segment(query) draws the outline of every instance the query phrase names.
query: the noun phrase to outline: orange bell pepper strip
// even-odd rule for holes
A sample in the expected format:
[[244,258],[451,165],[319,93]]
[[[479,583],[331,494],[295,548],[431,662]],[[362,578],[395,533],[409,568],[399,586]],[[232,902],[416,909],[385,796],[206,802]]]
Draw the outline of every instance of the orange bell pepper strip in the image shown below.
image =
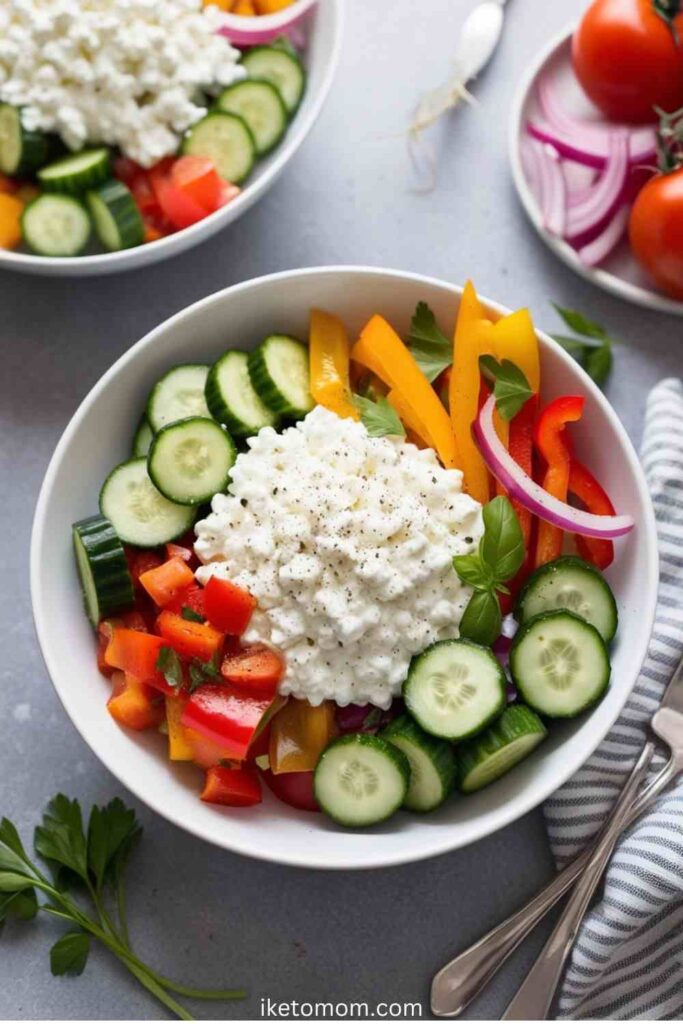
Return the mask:
[[105,653],[105,662],[109,666],[120,670],[144,683],[153,682],[158,675],[156,664],[160,651],[166,641],[161,637],[127,628],[114,628]]
[[[566,423],[578,421],[582,416],[585,399],[581,396],[563,396],[549,403],[543,410],[536,425],[534,440],[537,448],[544,459],[547,467],[542,482],[543,489],[562,501],[567,502],[571,464],[571,450],[565,434]],[[563,542],[563,530],[545,521],[539,520],[538,531],[534,566],[538,567],[560,556]]]
[[461,468],[460,455],[447,413],[435,392],[418,366],[410,352],[390,325],[380,315],[374,315],[365,326],[351,352],[351,358],[372,370],[392,389],[396,390],[410,407],[416,424],[420,424],[419,436],[431,438],[434,447],[444,466],[448,468]]
[[166,696],[165,701],[165,708],[168,737],[168,745],[169,759],[173,761],[193,761],[194,749],[188,731],[181,725],[181,718],[187,697],[179,695],[177,696]]
[[428,435],[422,423],[416,418],[410,405],[405,399],[402,394],[393,388],[387,395],[387,400],[392,406],[398,415],[404,426],[420,439],[426,447],[434,448],[434,444]]
[[139,577],[139,581],[156,605],[163,608],[194,583],[194,574],[185,561],[178,557],[172,557],[161,565],[143,572]]
[[515,364],[522,372],[526,378],[532,391],[538,395],[540,388],[540,355],[538,341],[531,316],[528,309],[521,309],[495,322],[492,333],[493,345],[493,353],[499,361],[506,359]]
[[107,703],[107,709],[114,719],[120,724],[137,731],[142,731],[159,726],[164,718],[163,700],[137,679],[123,672],[116,671],[112,677],[113,687],[112,694]]
[[180,655],[189,658],[196,658],[204,662],[208,662],[219,654],[224,638],[224,634],[215,629],[211,625],[184,619],[181,615],[165,610],[158,616],[156,624],[163,640]]
[[21,218],[24,208],[24,203],[14,195],[0,192],[0,248],[13,249],[19,244],[22,238],[21,223]]
[[270,769],[274,774],[291,772],[314,771],[322,752],[336,734],[335,709],[333,702],[324,702],[318,706],[312,706],[306,701],[291,699],[286,706],[273,718],[270,729],[269,757]]
[[258,14],[265,15],[277,12],[284,9],[292,4],[293,0],[252,0],[255,6]]
[[318,309],[312,309],[310,316],[309,347],[311,392],[316,402],[343,418],[360,419],[359,413],[351,401],[351,391],[349,379],[349,343],[345,328],[341,320],[335,316]]
[[[615,509],[608,495],[596,479],[584,465],[572,458],[569,478],[568,489],[571,494],[578,498],[589,512],[599,515],[615,515]],[[614,559],[614,543],[608,539],[583,537],[577,534],[575,540],[580,556],[601,570],[606,569]]]

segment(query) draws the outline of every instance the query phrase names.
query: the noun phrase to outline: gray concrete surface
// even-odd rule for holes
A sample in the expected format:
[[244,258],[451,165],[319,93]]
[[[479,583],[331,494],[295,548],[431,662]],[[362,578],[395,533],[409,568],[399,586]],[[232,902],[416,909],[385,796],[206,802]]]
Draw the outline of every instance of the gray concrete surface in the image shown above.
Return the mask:
[[[511,0],[506,33],[494,63],[476,90],[481,105],[455,113],[440,136],[441,168],[437,189],[426,196],[411,192],[402,132],[419,91],[437,82],[447,69],[459,25],[472,0],[349,0],[346,40],[335,87],[319,123],[281,180],[258,206],[218,238],[170,262],[138,273],[76,282],[0,274],[0,463],[3,482],[0,695],[0,807],[28,837],[45,803],[59,789],[89,804],[125,794],[71,727],[50,685],[33,632],[28,585],[28,547],[32,512],[45,468],[58,438],[80,400],[114,359],[151,327],[186,305],[228,284],[272,271],[315,264],[366,263],[407,269],[459,281],[471,275],[481,291],[510,305],[530,304],[539,326],[556,327],[550,299],[589,313],[623,339],[608,393],[635,441],[639,440],[646,391],[658,378],[681,370],[681,321],[623,304],[572,275],[544,248],[524,219],[508,174],[505,139],[508,109],[515,84],[539,46],[585,5],[579,0],[550,5],[534,0]],[[140,953],[165,972],[197,984],[246,984],[251,994],[246,1004],[194,1006],[198,1016],[260,1019],[260,998],[313,1000],[420,1001],[428,1017],[428,983],[436,967],[531,895],[552,869],[539,811],[472,848],[418,865],[364,874],[326,874],[274,867],[224,853],[186,835],[138,805],[146,834],[129,879],[133,934]],[[47,921],[4,929],[0,954],[0,1017],[9,1018],[164,1019],[159,1008],[106,953],[96,952],[81,979],[52,979],[48,970],[47,949],[61,928]],[[523,948],[466,1016],[470,1019],[498,1018],[543,938],[541,932]]]

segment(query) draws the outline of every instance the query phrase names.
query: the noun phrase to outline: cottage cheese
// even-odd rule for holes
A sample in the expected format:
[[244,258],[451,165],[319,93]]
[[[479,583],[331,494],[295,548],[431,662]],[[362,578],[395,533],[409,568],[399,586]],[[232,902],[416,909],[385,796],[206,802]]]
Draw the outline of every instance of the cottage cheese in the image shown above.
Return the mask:
[[244,74],[236,62],[240,55],[218,31],[224,17],[214,4],[203,9],[202,0],[6,0],[0,6],[0,100],[22,108],[25,128],[58,133],[69,148],[78,149],[87,144],[102,143],[119,146],[125,154],[146,167],[177,150],[182,133],[205,114],[205,108],[195,103],[196,91],[220,89]]
[[279,690],[316,704],[331,698],[341,705],[371,703],[385,709],[401,689],[412,656],[436,640],[458,637],[458,625],[471,592],[461,584],[452,567],[452,556],[472,551],[482,533],[480,504],[461,492],[461,472],[442,469],[433,451],[420,449],[395,439],[370,437],[362,425],[317,407],[300,424],[281,433],[267,427],[249,442],[250,451],[237,457],[228,494],[214,497],[210,516],[197,524],[196,552],[204,564],[196,574],[204,584],[213,573],[247,588],[259,601],[245,640],[266,642],[283,650],[287,669]]

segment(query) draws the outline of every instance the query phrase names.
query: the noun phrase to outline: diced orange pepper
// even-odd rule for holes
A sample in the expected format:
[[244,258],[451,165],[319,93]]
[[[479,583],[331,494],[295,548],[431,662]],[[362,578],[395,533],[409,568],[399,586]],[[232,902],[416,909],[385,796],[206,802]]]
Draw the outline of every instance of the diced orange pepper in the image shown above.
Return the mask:
[[166,696],[165,701],[165,707],[169,749],[169,758],[173,761],[193,761],[194,749],[187,730],[181,725],[181,717],[187,698],[180,695],[178,696]]
[[358,411],[352,403],[349,379],[349,344],[345,327],[340,319],[321,310],[313,309],[310,315],[310,328],[309,345],[311,392],[317,403],[344,418],[360,419]]
[[194,583],[194,574],[182,558],[173,557],[159,566],[148,570],[142,573],[139,578],[140,583],[157,605],[163,608],[177,597],[179,593],[185,590]]
[[236,0],[231,11],[236,15],[252,17],[252,16],[256,16],[257,13],[252,0]]
[[211,661],[213,657],[218,655],[224,639],[224,634],[207,624],[186,620],[182,616],[166,610],[157,617],[157,627],[163,638],[178,654],[190,658],[195,658],[205,662]]
[[21,218],[24,208],[24,203],[14,195],[0,192],[0,248],[13,249],[20,243],[22,238],[21,223]]
[[137,731],[141,731],[158,727],[164,718],[164,708],[162,699],[153,693],[137,679],[122,672],[115,672],[112,677],[113,687],[112,694],[107,703],[107,709],[114,719],[120,724]]
[[143,682],[151,681],[158,675],[156,664],[160,650],[164,643],[163,638],[128,628],[115,628],[113,632],[105,653],[105,661],[107,665],[121,670]]
[[286,706],[271,721],[269,752],[270,767],[274,774],[289,772],[314,771],[322,752],[336,734],[335,709],[333,702],[324,702],[318,706],[312,706],[306,701],[290,699]]
[[375,314],[365,326],[351,352],[351,358],[372,370],[386,383],[401,394],[402,399],[409,404],[416,422],[421,424],[420,436],[429,436],[443,464],[448,468],[460,468],[460,456],[448,415],[435,392],[418,366],[409,350],[386,320]]
[[253,0],[258,14],[265,15],[277,12],[290,6],[293,0]]

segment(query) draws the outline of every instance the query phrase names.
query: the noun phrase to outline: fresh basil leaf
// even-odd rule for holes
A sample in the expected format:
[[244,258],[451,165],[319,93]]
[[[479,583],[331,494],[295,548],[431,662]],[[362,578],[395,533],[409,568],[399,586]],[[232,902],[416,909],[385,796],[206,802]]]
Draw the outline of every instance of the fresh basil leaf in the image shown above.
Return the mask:
[[480,556],[490,568],[496,583],[503,583],[514,577],[521,567],[525,558],[525,544],[518,518],[508,498],[504,496],[498,496],[484,506],[482,513],[485,529],[480,545]]
[[155,666],[158,671],[162,674],[168,685],[174,688],[178,688],[182,686],[183,682],[183,673],[182,664],[176,652],[170,646],[162,646],[159,651]]
[[494,583],[494,577],[490,567],[482,559],[477,553],[453,557],[453,565],[457,574],[462,581],[477,590],[490,590]]
[[43,816],[42,824],[35,829],[34,844],[37,853],[46,860],[73,872],[87,883],[87,846],[83,828],[80,805],[77,800],[70,800],[62,794],[58,794],[49,804]]
[[611,346],[607,341],[599,348],[589,351],[585,358],[584,367],[589,375],[599,387],[604,386],[610,374],[613,364],[613,355]]
[[183,605],[181,609],[181,616],[184,620],[189,621],[204,623],[204,617],[188,606]]
[[86,965],[90,949],[90,940],[87,933],[80,931],[74,931],[65,933],[50,949],[50,967],[53,975],[58,976],[69,974],[74,975],[81,975]]
[[606,339],[608,335],[605,329],[599,324],[591,320],[578,311],[572,310],[553,303],[554,308],[565,323],[570,329],[587,338],[602,340]]
[[361,416],[362,423],[366,428],[370,437],[380,437],[387,436],[406,437],[405,429],[397,413],[386,397],[380,396],[376,402],[358,395],[353,395],[353,401]]
[[452,362],[453,356],[453,344],[441,331],[436,321],[435,315],[426,302],[419,302],[412,319],[408,341],[408,346],[419,367],[430,382],[434,381]]
[[135,812],[125,806],[119,798],[115,798],[103,807],[93,806],[89,819],[88,834],[88,865],[95,879],[97,888],[100,889],[104,883],[112,861],[121,845],[130,834],[138,828]]
[[463,637],[486,646],[492,646],[500,635],[502,624],[502,619],[499,601],[494,591],[475,591],[469,601],[460,623],[460,635]]
[[531,388],[523,372],[513,363],[509,360],[505,359],[500,363],[491,355],[480,356],[479,362],[482,373],[494,382],[494,396],[498,413],[504,420],[509,421],[515,416],[534,393]]

